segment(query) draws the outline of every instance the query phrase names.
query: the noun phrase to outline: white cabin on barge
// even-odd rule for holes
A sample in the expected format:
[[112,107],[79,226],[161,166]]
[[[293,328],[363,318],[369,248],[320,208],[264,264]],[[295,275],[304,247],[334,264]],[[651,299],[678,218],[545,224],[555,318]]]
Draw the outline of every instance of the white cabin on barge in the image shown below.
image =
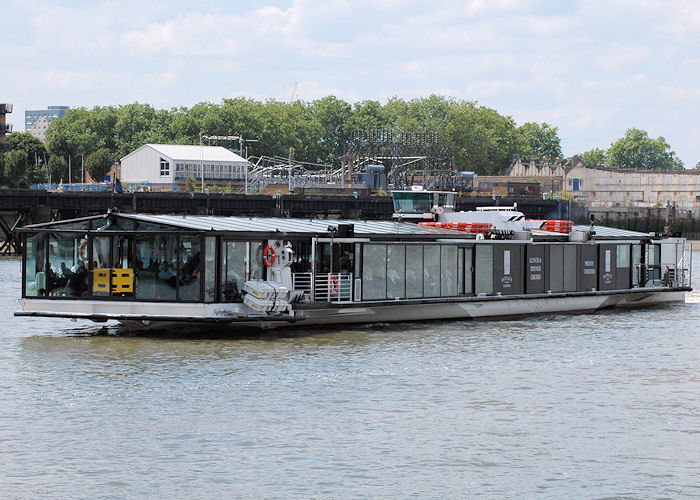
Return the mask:
[[633,307],[682,300],[690,287],[690,254],[684,238],[657,238],[646,234],[608,228],[576,226],[570,234],[533,229],[495,231],[478,224],[479,231],[395,222],[132,214],[111,213],[98,216],[23,227],[22,296],[16,315],[82,318],[99,322],[114,319],[139,330],[181,324],[216,324],[265,328],[284,326],[492,317],[568,311],[591,311],[611,307]]

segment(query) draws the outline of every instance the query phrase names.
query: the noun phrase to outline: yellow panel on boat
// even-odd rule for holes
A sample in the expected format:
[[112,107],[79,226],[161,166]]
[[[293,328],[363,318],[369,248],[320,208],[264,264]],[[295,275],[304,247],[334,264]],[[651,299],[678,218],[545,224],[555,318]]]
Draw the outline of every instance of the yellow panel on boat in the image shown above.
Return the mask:
[[110,270],[105,268],[97,268],[93,270],[93,294],[102,294],[109,295],[109,274]]
[[125,268],[123,269],[112,269],[112,293],[133,293],[134,273],[133,269],[129,268]]

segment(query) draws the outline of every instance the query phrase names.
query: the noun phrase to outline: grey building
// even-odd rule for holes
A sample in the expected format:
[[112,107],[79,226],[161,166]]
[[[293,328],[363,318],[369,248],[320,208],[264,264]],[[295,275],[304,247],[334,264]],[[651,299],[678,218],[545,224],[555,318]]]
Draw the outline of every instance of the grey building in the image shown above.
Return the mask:
[[48,108],[43,110],[25,110],[25,131],[30,133],[41,140],[46,141],[46,131],[53,119],[63,117],[69,108],[68,106],[48,106]]

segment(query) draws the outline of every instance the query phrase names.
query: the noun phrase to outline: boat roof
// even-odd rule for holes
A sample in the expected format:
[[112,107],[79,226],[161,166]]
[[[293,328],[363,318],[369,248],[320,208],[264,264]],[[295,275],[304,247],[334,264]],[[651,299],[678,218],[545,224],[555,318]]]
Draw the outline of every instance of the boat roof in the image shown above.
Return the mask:
[[[256,233],[261,234],[284,233],[288,235],[320,235],[330,234],[334,227],[344,224],[353,225],[355,237],[386,235],[411,236],[433,238],[437,235],[441,238],[456,238],[463,239],[471,237],[465,233],[440,228],[419,226],[414,224],[391,221],[324,219],[299,219],[267,217],[186,215],[115,213],[110,214],[24,226],[25,231],[51,229],[68,231],[97,230],[100,226],[96,221],[113,217],[118,219],[135,221],[146,225],[145,231],[156,229],[160,230],[177,229],[188,231],[211,231],[219,233]],[[102,232],[110,229],[103,227]]]
[[[127,213],[109,213],[101,215],[24,226],[21,231],[43,230],[76,231],[110,231],[106,221],[113,219],[135,222],[134,229],[115,228],[110,230],[124,232],[135,231],[164,231],[175,230],[201,232],[271,235],[282,233],[289,236],[330,235],[338,225],[347,224],[353,226],[354,237],[385,236],[414,237],[420,239],[448,238],[453,239],[473,239],[473,234],[430,226],[421,226],[407,222],[364,220],[322,219],[302,219],[267,217],[151,214]],[[595,239],[616,240],[647,240],[652,237],[646,233],[595,225]],[[574,225],[573,231],[590,231],[590,225]],[[547,233],[540,236],[568,237],[564,234]]]

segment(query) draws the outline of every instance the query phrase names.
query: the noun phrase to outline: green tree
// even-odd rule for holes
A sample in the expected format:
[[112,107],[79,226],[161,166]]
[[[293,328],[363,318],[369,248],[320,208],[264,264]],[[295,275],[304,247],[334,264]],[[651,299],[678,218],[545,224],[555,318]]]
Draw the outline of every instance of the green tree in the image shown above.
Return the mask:
[[112,165],[111,152],[106,148],[102,148],[88,155],[85,161],[85,167],[92,179],[96,182],[101,182],[109,172]]
[[533,122],[528,122],[517,128],[519,152],[524,158],[533,158],[539,161],[546,157],[552,160],[562,157],[561,145],[557,127],[553,127],[545,122],[540,124]]
[[186,191],[191,193],[195,192],[197,186],[196,179],[191,175],[190,175],[186,177],[185,181]]
[[446,137],[442,139],[451,152],[454,165],[456,170],[470,170],[482,175],[497,175],[505,173],[512,160],[513,155],[517,150],[517,140],[515,122],[509,117],[500,115],[493,109],[482,107],[471,101],[458,101],[453,104],[448,119],[446,129]]
[[[349,138],[349,132],[348,127],[350,120],[352,109],[348,103],[333,96],[328,96],[322,99],[316,100],[311,103],[312,126],[317,137],[318,151],[318,161],[331,164],[339,164],[339,159],[343,155],[346,144]],[[300,121],[303,121],[303,113]]]
[[697,162],[695,166],[696,171],[697,170],[700,170],[700,162]]
[[383,129],[387,127],[387,122],[382,109],[382,105],[377,101],[368,100],[358,103],[354,103],[351,115],[348,120],[348,130],[365,129]]
[[594,148],[579,155],[583,161],[584,165],[591,166],[602,166],[606,164],[606,151],[598,148]]
[[12,150],[21,150],[26,152],[28,157],[28,162],[34,162],[32,163],[42,162],[43,158],[47,151],[43,142],[29,133],[25,132],[13,132],[7,136],[7,143],[11,145]]
[[63,182],[67,181],[68,175],[68,165],[66,161],[63,157],[56,155],[52,155],[48,161],[48,169],[52,183],[56,183]]
[[683,169],[683,163],[676,155],[663,137],[651,139],[646,131],[635,128],[627,129],[625,137],[619,139],[611,145],[607,152],[608,166],[615,168],[632,168],[656,170],[673,169]]
[[11,187],[16,187],[21,186],[26,180],[25,176],[27,168],[28,158],[26,151],[20,150],[10,150],[5,156],[5,178],[10,186]]

